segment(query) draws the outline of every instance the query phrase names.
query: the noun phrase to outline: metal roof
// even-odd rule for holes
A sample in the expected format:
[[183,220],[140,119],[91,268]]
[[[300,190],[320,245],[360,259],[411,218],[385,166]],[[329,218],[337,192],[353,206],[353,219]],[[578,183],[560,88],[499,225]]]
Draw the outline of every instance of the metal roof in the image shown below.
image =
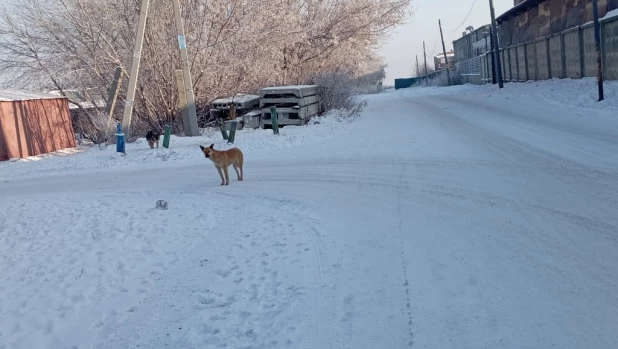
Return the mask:
[[36,92],[20,90],[4,90],[0,89],[0,101],[23,101],[30,100],[51,99],[55,99],[64,98],[66,97],[40,92]]
[[495,19],[498,24],[505,20],[507,20],[517,16],[520,14],[525,12],[548,0],[526,0],[521,3],[515,6]]

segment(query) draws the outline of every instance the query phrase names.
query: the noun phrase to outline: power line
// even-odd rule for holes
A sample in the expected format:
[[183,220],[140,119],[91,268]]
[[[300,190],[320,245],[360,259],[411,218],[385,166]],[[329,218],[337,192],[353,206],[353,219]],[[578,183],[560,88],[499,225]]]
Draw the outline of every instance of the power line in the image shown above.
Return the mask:
[[434,42],[434,46],[431,54],[430,55],[432,58],[433,56],[434,55],[437,43],[437,39],[439,34],[439,30],[438,28]]
[[474,0],[472,4],[468,13],[460,25],[454,30],[448,33],[453,33],[461,28],[464,24],[470,15],[473,9],[475,4],[476,4],[477,0]]

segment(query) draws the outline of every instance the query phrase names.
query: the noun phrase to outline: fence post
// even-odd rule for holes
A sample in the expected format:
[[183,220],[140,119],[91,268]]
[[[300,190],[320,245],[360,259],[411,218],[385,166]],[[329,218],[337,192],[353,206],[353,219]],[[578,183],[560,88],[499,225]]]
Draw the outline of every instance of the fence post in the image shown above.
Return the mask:
[[580,73],[580,78],[584,78],[585,76],[585,57],[584,44],[583,31],[581,27],[582,26],[578,26],[578,43],[579,51]]
[[532,41],[531,46],[532,44],[532,49],[534,52],[534,81],[539,81],[539,60],[538,53],[536,47],[536,42]]
[[273,132],[276,135],[280,134],[279,133],[278,123],[276,107],[275,106],[271,106],[270,109],[271,117]]
[[166,124],[165,126],[164,135],[163,144],[162,144],[164,148],[169,148],[169,144],[171,136],[171,124]]
[[548,79],[552,79],[553,77],[552,71],[551,56],[551,52],[550,47],[551,49],[550,42],[550,37],[548,36],[544,39],[545,41],[546,49],[547,55],[546,53],[548,72]]
[[525,81],[527,81],[531,80],[530,78],[530,74],[528,54],[528,44],[525,43],[521,46],[523,47],[524,57],[524,63],[525,77]]
[[560,37],[561,55],[561,77],[559,78],[566,78],[567,76],[566,61],[566,57],[565,40],[564,33],[560,32],[562,33],[559,33]]
[[230,124],[230,131],[228,139],[228,144],[230,143],[234,143],[235,136],[237,124],[237,121],[232,121]]
[[220,120],[219,123],[219,128],[222,135],[222,137],[224,140],[228,140],[228,134],[225,128],[225,124],[224,121]]
[[510,48],[505,48],[506,52],[505,54],[509,59],[509,81],[513,81],[513,63],[511,57],[511,48],[509,47]]
[[508,54],[508,50],[509,49],[505,48],[502,51],[501,58],[504,63],[503,66],[503,73],[505,81],[509,81],[510,83],[510,58]]
[[520,80],[519,63],[519,47],[517,46],[515,46],[515,71],[517,74],[517,82],[521,81]]

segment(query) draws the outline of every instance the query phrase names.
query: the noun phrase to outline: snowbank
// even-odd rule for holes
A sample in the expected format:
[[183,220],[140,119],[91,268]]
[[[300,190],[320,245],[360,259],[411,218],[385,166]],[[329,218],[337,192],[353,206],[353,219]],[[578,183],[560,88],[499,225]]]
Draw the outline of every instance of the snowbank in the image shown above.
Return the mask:
[[[11,162],[0,162],[0,179],[5,180],[46,175],[63,174],[70,172],[111,168],[122,168],[129,169],[145,166],[157,168],[193,163],[203,160],[198,144],[208,145],[214,142],[216,149],[227,149],[234,146],[226,143],[217,131],[200,137],[191,138],[172,136],[169,149],[162,148],[151,150],[144,138],[127,145],[127,155],[121,155],[115,152],[115,145],[102,150],[97,147],[80,147]],[[393,99],[393,95],[403,97],[417,97],[443,95],[459,95],[493,99],[517,108],[517,104],[530,99],[538,100],[540,106],[547,107],[552,105],[573,108],[573,116],[584,118],[607,119],[615,117],[615,111],[618,107],[618,81],[605,81],[605,101],[597,102],[597,92],[596,81],[593,77],[584,79],[557,79],[546,81],[519,83],[506,83],[504,89],[498,89],[496,85],[463,85],[447,87],[415,87],[407,89],[393,90],[365,96],[369,100],[376,101]],[[300,127],[287,126],[281,129],[280,136],[275,137],[271,130],[254,130],[246,129],[237,132],[235,145],[251,158],[256,153],[269,156],[280,156],[283,150],[293,148],[299,145],[313,145],[327,140],[348,127],[349,123],[341,122],[333,114],[318,118],[311,125]],[[382,113],[369,107],[368,113]]]
[[208,132],[202,137],[171,137],[169,149],[162,148],[160,143],[160,149],[150,149],[144,137],[134,142],[126,145],[126,155],[118,154],[114,145],[102,149],[97,146],[82,146],[42,155],[25,158],[10,162],[0,162],[0,180],[7,180],[28,177],[38,177],[43,175],[66,174],[70,172],[111,168],[121,168],[128,169],[146,166],[155,168],[173,166],[203,161],[204,157],[200,151],[198,145],[209,145],[214,143],[216,149],[228,149],[237,145],[250,159],[252,154],[259,153],[273,156],[280,155],[283,150],[300,145],[319,143],[331,137],[345,127],[346,123],[331,115],[314,118],[310,124],[302,127],[288,126],[280,128],[280,136],[274,136],[272,130],[252,129],[244,129],[236,132],[235,145],[229,144],[224,140],[219,132]]
[[547,103],[575,109],[582,111],[600,112],[600,114],[610,114],[615,115],[615,111],[618,107],[618,81],[608,81],[604,82],[604,101],[598,103],[598,94],[596,78],[585,78],[583,79],[556,79],[545,81],[517,83],[509,83],[505,84],[503,89],[499,89],[493,85],[486,85],[478,86],[466,85],[467,88],[460,89],[461,93],[466,95],[479,94],[479,96],[496,97],[508,99],[515,103],[520,97],[531,97],[538,99],[539,103]]
[[[604,81],[604,101],[598,102],[598,95],[596,78],[585,78],[583,79],[555,79],[543,81],[535,81],[512,83],[505,83],[503,89],[499,89],[497,85],[474,85],[470,84],[447,87],[427,87],[421,86],[389,92],[390,93],[398,93],[402,96],[416,97],[442,95],[448,94],[452,95],[477,96],[481,98],[490,98],[499,99],[506,103],[516,104],[523,99],[533,98],[539,101],[539,105],[553,105],[572,108],[576,115],[586,115],[586,112],[593,112],[590,116],[600,116],[615,115],[615,111],[618,107],[618,81]],[[376,98],[389,98],[388,93]]]

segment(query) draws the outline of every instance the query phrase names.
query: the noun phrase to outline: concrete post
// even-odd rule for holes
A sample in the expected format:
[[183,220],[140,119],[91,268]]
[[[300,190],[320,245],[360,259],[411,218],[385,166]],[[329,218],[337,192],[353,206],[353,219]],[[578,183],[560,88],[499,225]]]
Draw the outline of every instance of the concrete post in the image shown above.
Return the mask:
[[140,8],[140,14],[138,22],[138,28],[136,37],[129,81],[125,103],[122,124],[122,128],[126,134],[126,135],[130,137],[130,127],[133,109],[135,94],[140,62],[146,23],[149,7],[150,0],[142,0]]
[[183,25],[179,0],[172,0],[174,12],[176,28],[177,30],[183,75],[183,79],[186,96],[188,114],[187,127],[185,130],[185,135],[192,136],[199,136],[199,130],[197,120],[197,116],[189,64]]
[[185,87],[184,83],[183,70],[175,70],[175,74],[177,85],[179,97],[179,103],[183,124],[183,130],[187,136],[188,134],[190,128],[189,120]]

